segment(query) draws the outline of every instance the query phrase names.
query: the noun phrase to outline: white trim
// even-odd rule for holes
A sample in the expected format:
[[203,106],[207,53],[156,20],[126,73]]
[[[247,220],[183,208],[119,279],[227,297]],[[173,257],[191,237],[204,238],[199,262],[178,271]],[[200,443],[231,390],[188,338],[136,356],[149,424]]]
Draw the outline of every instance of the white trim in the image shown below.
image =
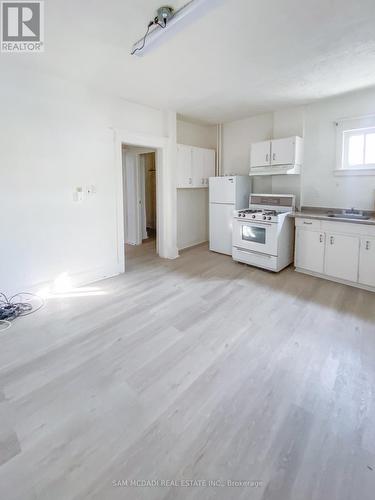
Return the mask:
[[284,166],[271,166],[251,167],[249,174],[249,176],[262,176],[283,175],[300,175],[301,171],[301,165],[286,165]]
[[365,134],[365,132],[375,128],[375,115],[371,114],[353,118],[342,119],[334,122],[336,126],[336,167],[334,171],[334,175],[374,175],[371,171],[375,172],[375,166],[369,165],[365,165],[351,166],[347,164],[347,157],[348,153],[347,148],[347,143],[345,143],[344,138],[346,133],[348,136]]
[[206,239],[202,240],[197,240],[194,242],[181,246],[178,248],[179,250],[180,251],[197,246],[201,245],[205,243],[208,243],[208,240]]
[[156,150],[156,180],[157,202],[157,251],[160,257],[173,259],[178,257],[178,253],[176,241],[176,232],[174,226],[176,210],[172,210],[173,200],[176,191],[174,181],[173,173],[174,169],[170,159],[173,154],[171,150],[174,146],[172,141],[165,137],[149,135],[137,134],[124,130],[115,130],[115,169],[117,220],[117,250],[118,272],[121,273],[125,271],[124,232],[123,197],[122,168],[122,144],[151,148]]
[[335,176],[371,176],[375,175],[375,168],[373,167],[355,167],[353,168],[343,168],[335,169],[333,172]]
[[339,125],[342,123],[350,121],[360,120],[364,120],[368,119],[375,118],[375,113],[369,113],[371,114],[361,115],[357,116],[345,117],[335,120],[335,125]]
[[322,274],[296,267],[295,270],[297,272],[315,277],[338,283],[372,292],[375,292],[375,287],[368,286],[357,282],[353,282],[333,277],[332,277],[328,275]]
[[[82,270],[76,273],[68,273],[70,284],[73,288],[77,288],[110,278],[119,274],[118,266],[111,264],[103,266],[96,268]],[[54,279],[47,279],[49,280],[32,283],[16,284],[7,290],[8,296],[16,293],[21,289],[29,291],[33,293],[38,294],[44,290],[49,288],[53,289],[54,285]],[[70,293],[68,289],[65,293]]]

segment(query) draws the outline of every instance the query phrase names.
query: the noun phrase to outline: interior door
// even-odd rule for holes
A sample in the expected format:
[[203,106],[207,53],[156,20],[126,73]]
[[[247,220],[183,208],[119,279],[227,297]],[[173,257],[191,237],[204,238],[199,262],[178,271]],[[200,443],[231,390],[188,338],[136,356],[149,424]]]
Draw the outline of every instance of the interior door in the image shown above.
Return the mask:
[[314,231],[297,228],[296,231],[295,264],[297,268],[305,269],[314,272],[322,274],[324,269],[325,234],[318,231]]
[[190,146],[180,145],[180,143],[177,147],[177,188],[185,188],[192,187],[193,183],[192,172],[192,149]]
[[369,286],[375,287],[375,238],[367,237],[361,238],[360,251],[359,276],[359,283]]
[[295,138],[291,137],[291,138],[276,139],[271,141],[271,165],[286,165],[295,163]]
[[138,155],[131,152],[124,152],[124,170],[125,188],[124,192],[125,196],[124,202],[125,242],[134,245],[138,245],[142,243],[141,204],[141,195],[139,171],[138,165],[139,161]]
[[146,213],[146,185],[145,162],[145,155],[141,154],[142,155],[137,155],[138,163],[138,181],[137,185],[138,191],[138,204],[139,213],[140,229],[142,241],[148,238],[147,228]]
[[251,167],[269,166],[271,161],[271,141],[264,141],[260,142],[251,144],[251,154],[250,159]]
[[343,235],[331,233],[326,235],[325,266],[325,273],[330,276],[349,281],[356,282],[358,281],[359,251],[360,241],[358,236]]

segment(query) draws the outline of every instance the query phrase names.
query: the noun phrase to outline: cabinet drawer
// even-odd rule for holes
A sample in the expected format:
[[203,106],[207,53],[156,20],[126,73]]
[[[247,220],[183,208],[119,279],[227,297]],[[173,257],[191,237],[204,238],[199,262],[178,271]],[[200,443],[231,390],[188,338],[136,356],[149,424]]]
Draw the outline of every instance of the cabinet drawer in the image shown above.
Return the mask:
[[313,230],[320,231],[321,227],[321,220],[313,219],[308,219],[297,217],[295,219],[295,223],[296,227],[303,227],[307,229],[311,229]]
[[322,231],[327,232],[332,232],[346,234],[351,234],[361,236],[375,236],[375,225],[367,224],[362,224],[358,222],[354,223],[343,222],[339,221],[322,221]]

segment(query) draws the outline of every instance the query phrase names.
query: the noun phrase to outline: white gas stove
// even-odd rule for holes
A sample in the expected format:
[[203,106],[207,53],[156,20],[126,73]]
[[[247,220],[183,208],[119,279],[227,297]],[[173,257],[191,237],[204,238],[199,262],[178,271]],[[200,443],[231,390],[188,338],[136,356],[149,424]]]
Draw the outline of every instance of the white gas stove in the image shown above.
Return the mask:
[[294,234],[293,221],[287,215],[295,209],[295,195],[251,194],[249,201],[249,208],[235,212],[233,226],[233,243],[232,254],[234,260],[277,272],[293,262],[293,252]]
[[269,221],[273,223],[279,222],[280,218],[288,213],[275,210],[265,209],[248,209],[244,209],[237,212],[237,218],[243,218],[248,220],[263,221]]

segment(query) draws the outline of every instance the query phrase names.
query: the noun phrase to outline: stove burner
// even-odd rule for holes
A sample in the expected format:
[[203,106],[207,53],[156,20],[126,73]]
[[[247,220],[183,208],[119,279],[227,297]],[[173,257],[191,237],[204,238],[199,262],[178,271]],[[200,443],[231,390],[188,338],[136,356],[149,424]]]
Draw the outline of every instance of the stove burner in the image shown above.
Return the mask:
[[270,208],[254,208],[250,207],[247,209],[243,209],[238,211],[238,217],[240,217],[255,220],[253,221],[260,220],[278,222],[280,216],[286,213],[285,212],[277,210]]
[[246,210],[242,210],[239,212],[245,214],[262,213],[262,210],[260,209],[244,209]]
[[281,213],[275,210],[265,210],[263,211],[264,215],[276,216],[280,214]]

